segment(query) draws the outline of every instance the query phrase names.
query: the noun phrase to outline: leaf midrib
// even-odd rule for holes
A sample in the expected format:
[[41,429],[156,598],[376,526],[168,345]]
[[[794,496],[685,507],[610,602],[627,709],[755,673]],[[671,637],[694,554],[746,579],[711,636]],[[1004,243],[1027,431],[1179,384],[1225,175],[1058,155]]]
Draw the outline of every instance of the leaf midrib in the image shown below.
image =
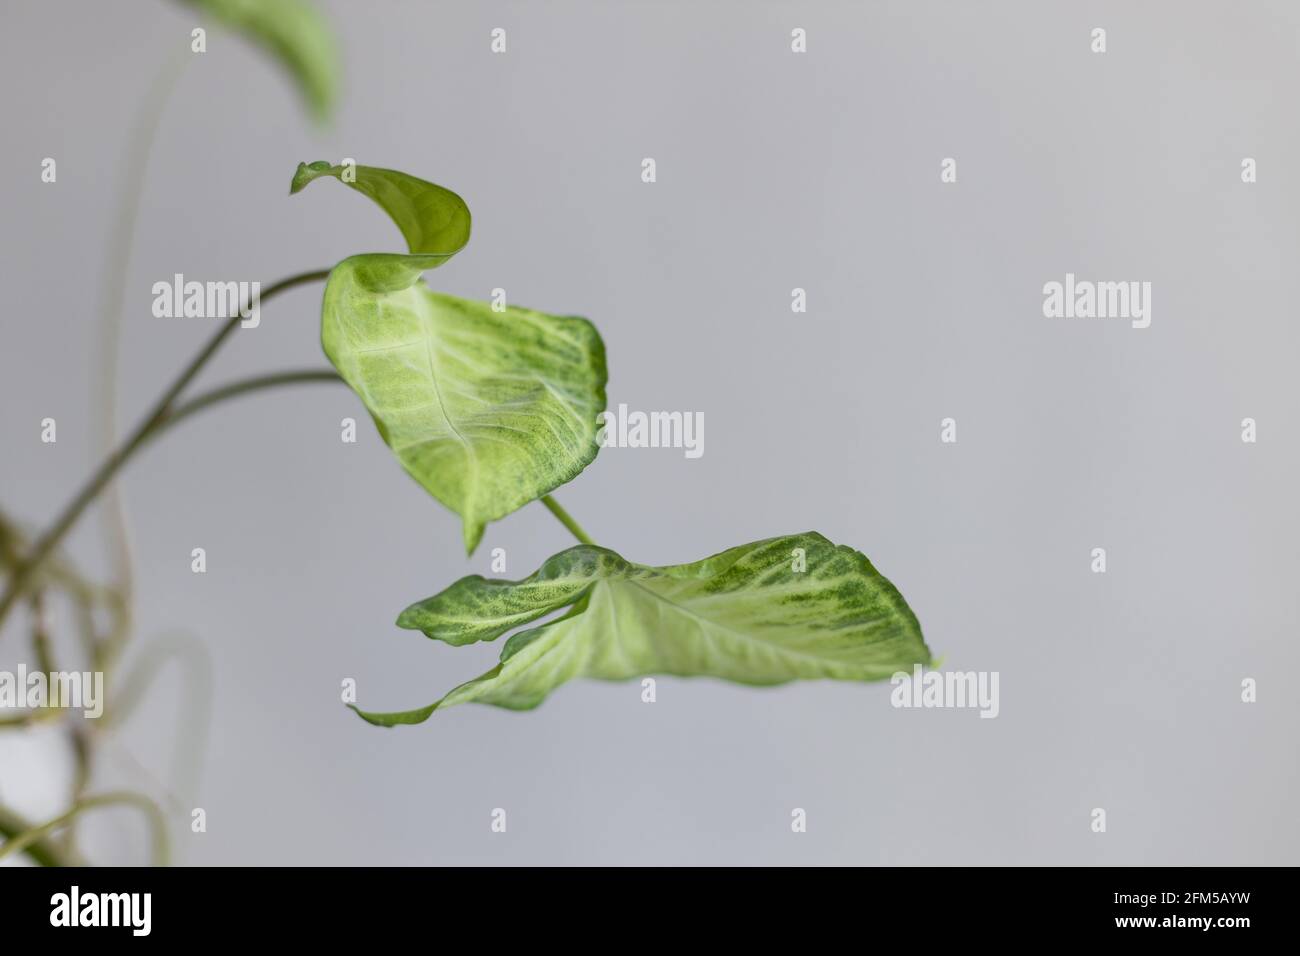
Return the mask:
[[644,592],[659,601],[680,612],[703,625],[708,625],[733,634],[746,642],[774,650],[782,654],[806,659],[825,664],[852,663],[793,649],[785,645],[761,638],[736,629],[730,626],[702,616],[633,580],[625,579],[628,584]]
[[420,309],[421,319],[425,332],[424,343],[430,378],[439,409],[449,429],[465,448],[471,468],[471,474],[467,485],[464,505],[466,512],[472,512],[472,501],[478,486],[479,468],[479,461],[476,448],[462,435],[447,410],[441,391],[434,347],[436,329],[428,311]]

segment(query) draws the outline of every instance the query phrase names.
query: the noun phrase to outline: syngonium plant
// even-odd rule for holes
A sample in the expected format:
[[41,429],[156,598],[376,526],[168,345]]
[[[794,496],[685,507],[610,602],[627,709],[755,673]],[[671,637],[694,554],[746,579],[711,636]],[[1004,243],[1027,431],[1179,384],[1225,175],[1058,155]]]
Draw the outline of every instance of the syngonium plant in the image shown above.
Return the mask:
[[[339,377],[357,393],[398,462],[427,492],[462,518],[465,552],[472,555],[488,524],[540,499],[581,543],[546,560],[538,570],[518,582],[470,576],[402,611],[396,624],[456,646],[507,636],[498,665],[422,708],[383,713],[353,709],[369,723],[385,726],[422,722],[440,708],[471,701],[513,709],[535,708],[553,689],[575,677],[620,680],[654,674],[713,677],[751,685],[775,685],[799,679],[879,680],[932,660],[916,618],[898,591],[858,552],[812,531],[746,543],[692,563],[666,566],[640,565],[594,543],[549,493],[578,475],[598,454],[607,375],[603,341],[588,320],[458,298],[431,290],[422,277],[466,247],[472,226],[468,207],[455,192],[400,172],[375,167],[300,163],[290,186],[295,194],[317,179],[334,178],[373,200],[389,215],[407,241],[407,253],[365,253],[344,259],[331,269],[291,276],[262,290],[262,303],[284,290],[324,278],[320,343],[337,373],[284,373],[239,382],[179,404],[180,393],[241,320],[232,316],[31,552],[0,602],[0,620],[72,523],[136,450],[195,411],[259,388]],[[524,627],[561,610],[561,615],[537,627]]]
[[[241,323],[238,312],[227,320],[45,532],[4,563],[13,571],[0,601],[0,625],[19,599],[39,590],[57,567],[56,551],[66,534],[139,449],[193,413],[256,390],[309,381],[344,381],[359,396],[398,462],[428,493],[462,518],[465,550],[472,555],[488,524],[540,499],[581,544],[554,555],[522,581],[467,577],[401,611],[396,624],[455,646],[507,637],[497,666],[420,709],[383,713],[354,710],[373,725],[419,724],[440,708],[469,701],[528,710],[573,677],[621,680],[654,674],[713,677],[751,685],[773,685],[810,677],[872,682],[932,661],[917,620],[900,594],[862,554],[811,531],[743,544],[692,563],[658,567],[638,564],[595,544],[550,494],[590,465],[598,451],[607,377],[604,342],[588,320],[458,298],[431,290],[423,276],[460,252],[470,240],[471,212],[457,193],[401,172],[368,166],[301,163],[290,185],[294,194],[319,178],[333,178],[370,198],[388,214],[406,240],[407,253],[366,253],[346,258],[331,269],[298,274],[263,288],[262,303],[289,289],[324,278],[320,343],[338,374],[310,370],[254,377],[181,401],[188,385]],[[187,0],[270,51],[292,77],[316,117],[328,115],[337,89],[337,55],[332,37],[312,7],[301,0]]]
[[[466,553],[472,554],[488,524],[537,499],[545,503],[582,543],[550,558],[520,582],[470,576],[402,611],[396,624],[456,646],[509,635],[497,666],[418,710],[384,713],[355,710],[370,723],[387,726],[422,722],[440,708],[471,701],[515,709],[534,708],[555,688],[576,676],[620,680],[654,674],[715,677],[750,685],[774,685],[805,677],[874,681],[932,660],[916,619],[899,592],[858,552],[812,532],[756,541],[689,564],[655,567],[636,564],[594,543],[548,493],[579,474],[597,455],[607,376],[604,346],[594,326],[585,319],[467,300],[435,292],[422,280],[426,271],[442,265],[468,244],[471,219],[466,203],[452,191],[393,170],[321,163],[301,164],[290,187],[294,194],[318,178],[333,177],[372,199],[390,215],[409,245],[407,254],[369,253],[346,258],[330,271],[323,298],[321,337],[325,354],[371,415],[380,434],[406,471],[435,498],[462,517]],[[565,613],[541,626],[524,627],[558,610]]]
[[[45,531],[35,537],[0,513],[0,629],[20,601],[30,604],[33,656],[45,671],[55,670],[44,610],[47,597],[70,597],[92,669],[111,675],[110,706],[100,724],[115,728],[128,716],[170,649],[160,643],[146,647],[119,679],[116,668],[132,628],[131,559],[113,479],[140,450],[195,413],[255,391],[307,382],[344,380],[360,397],[401,466],[432,496],[462,517],[465,549],[472,554],[487,524],[540,499],[581,543],[555,555],[522,581],[495,581],[472,575],[402,611],[396,623],[455,646],[506,637],[498,666],[420,709],[391,713],[356,712],[375,725],[419,723],[444,706],[473,701],[515,709],[534,708],[557,686],[575,677],[623,679],[652,674],[710,676],[753,685],[773,685],[801,678],[876,680],[931,660],[916,619],[900,595],[862,554],[812,533],[765,539],[688,564],[658,567],[637,564],[595,544],[549,493],[590,465],[597,453],[607,374],[602,339],[586,319],[488,305],[433,292],[422,277],[460,251],[470,239],[470,211],[456,193],[396,171],[315,163],[298,167],[291,193],[324,176],[341,180],[386,210],[408,243],[406,254],[372,253],[349,257],[331,269],[302,273],[263,287],[261,302],[304,284],[325,280],[320,341],[336,372],[315,369],[254,376],[185,398],[194,379],[242,323],[238,312],[221,325],[128,434],[117,442],[115,399],[117,344],[131,240],[149,149],[182,59],[165,66],[138,111],[134,149],[114,226],[102,327],[106,373],[101,394],[105,448],[116,445]],[[292,80],[314,119],[327,121],[340,91],[338,46],[325,20],[308,0],[182,0],[203,18],[264,49]],[[77,765],[67,809],[37,825],[0,805],[0,858],[20,851],[44,866],[79,862],[71,827],[84,811],[116,805],[137,806],[152,824],[155,863],[168,860],[166,814],[152,799],[134,791],[89,793],[99,739],[72,722],[67,727]],[[103,586],[84,577],[58,550],[72,527],[103,496],[116,542],[116,584]],[[43,708],[0,717],[0,730],[21,730],[60,716],[57,708]]]

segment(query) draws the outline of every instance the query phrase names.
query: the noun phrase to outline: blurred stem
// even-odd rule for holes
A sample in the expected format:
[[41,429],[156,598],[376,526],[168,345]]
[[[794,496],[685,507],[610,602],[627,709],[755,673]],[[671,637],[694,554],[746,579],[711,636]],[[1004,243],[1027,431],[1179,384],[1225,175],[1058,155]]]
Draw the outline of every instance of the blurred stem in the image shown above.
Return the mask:
[[[90,733],[75,721],[69,724],[69,738],[74,760],[74,774],[70,797],[74,803],[82,798],[85,792],[90,787],[95,752]],[[74,851],[77,840],[75,820],[64,834],[60,845],[70,852]]]
[[[23,850],[32,861],[42,866],[53,867],[72,866],[77,864],[75,857],[65,853],[47,839],[39,838],[28,842]],[[0,805],[0,835],[9,841],[32,832],[34,827],[27,821]],[[2,847],[10,846],[7,841]]]
[[38,588],[32,592],[30,602],[32,617],[32,640],[33,654],[39,669],[46,674],[52,674],[58,670],[54,665],[49,634],[44,590]]
[[[94,632],[93,611],[96,605],[104,605],[116,616],[121,616],[121,598],[114,589],[100,585],[87,579],[57,553],[47,558],[41,571],[40,582],[65,593],[77,606],[79,622],[81,629]],[[25,533],[0,513],[0,570],[12,570],[20,567],[29,542]],[[29,586],[37,587],[37,580],[34,576]],[[90,645],[86,644],[88,653],[95,649]]]
[[[67,506],[47,531],[38,539],[20,566],[15,569],[7,590],[0,599],[0,626],[19,598],[26,590],[32,576],[60,543],[88,507],[122,468],[145,443],[153,431],[172,414],[178,397],[242,322],[239,312],[228,319],[164,392],[125,442],[106,459]],[[273,284],[261,293],[261,301],[265,302],[283,292],[301,285],[326,279],[330,270],[320,270],[296,275]],[[251,308],[251,303],[246,303],[243,312]]]
[[212,709],[213,682],[211,661],[203,644],[191,635],[179,633],[159,639],[141,649],[134,666],[113,689],[114,705],[111,717],[105,712],[105,730],[113,730],[128,720],[164,666],[173,661],[180,665],[184,688],[180,701],[181,711],[175,723],[170,785],[161,789],[179,796],[167,801],[179,809],[184,801],[192,801],[197,791],[203,756],[207,749]]
[[66,711],[61,708],[42,707],[37,709],[25,709],[9,716],[0,717],[0,730],[13,729],[25,729],[34,725],[57,720],[64,716]]
[[165,817],[156,803],[142,794],[125,791],[115,791],[80,799],[65,813],[41,825],[28,828],[11,836],[7,842],[0,846],[0,859],[42,842],[51,834],[67,825],[87,810],[118,805],[133,806],[144,814],[151,828],[153,837],[153,865],[158,866],[167,866],[169,857],[169,845]]
[[582,544],[595,546],[595,543],[565,509],[550,495],[546,495],[541,498],[542,502],[556,517],[577,539]]
[[[98,454],[106,456],[117,443],[119,349],[125,304],[125,291],[149,159],[168,100],[186,64],[191,58],[188,50],[178,50],[160,69],[138,109],[122,172],[103,278],[105,313],[100,327],[98,387],[92,390],[100,418]],[[114,481],[105,488],[103,516],[116,589],[121,598],[121,610],[107,639],[114,644],[126,640],[133,611],[134,575],[128,525],[119,487]]]

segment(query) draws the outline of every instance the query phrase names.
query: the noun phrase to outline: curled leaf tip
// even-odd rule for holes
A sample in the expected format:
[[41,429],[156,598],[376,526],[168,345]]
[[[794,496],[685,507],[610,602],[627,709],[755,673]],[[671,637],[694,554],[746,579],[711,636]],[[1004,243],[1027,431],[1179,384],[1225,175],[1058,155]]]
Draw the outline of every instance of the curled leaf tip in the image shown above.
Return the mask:
[[404,724],[414,724],[421,723],[428,718],[436,708],[436,704],[428,707],[404,712],[380,713],[364,711],[353,704],[345,705],[366,722],[376,726],[389,728]]
[[441,186],[395,170],[359,165],[349,161],[341,166],[322,161],[298,165],[291,186],[291,194],[299,191],[315,179],[330,176],[371,199],[386,213],[402,233],[410,255],[438,256],[436,265],[451,258],[468,243],[471,229],[471,214],[464,200],[454,192]]
[[291,195],[300,192],[305,186],[318,177],[329,173],[332,165],[325,161],[316,161],[311,163],[300,162],[292,179],[290,193]]

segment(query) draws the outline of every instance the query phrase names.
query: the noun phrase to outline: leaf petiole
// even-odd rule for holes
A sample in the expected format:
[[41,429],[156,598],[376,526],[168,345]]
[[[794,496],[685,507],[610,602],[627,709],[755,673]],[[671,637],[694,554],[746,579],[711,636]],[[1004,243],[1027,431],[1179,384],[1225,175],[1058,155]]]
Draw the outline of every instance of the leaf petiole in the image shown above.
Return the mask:
[[590,537],[563,507],[550,495],[544,495],[540,500],[575,537],[581,544],[595,546],[595,542]]

